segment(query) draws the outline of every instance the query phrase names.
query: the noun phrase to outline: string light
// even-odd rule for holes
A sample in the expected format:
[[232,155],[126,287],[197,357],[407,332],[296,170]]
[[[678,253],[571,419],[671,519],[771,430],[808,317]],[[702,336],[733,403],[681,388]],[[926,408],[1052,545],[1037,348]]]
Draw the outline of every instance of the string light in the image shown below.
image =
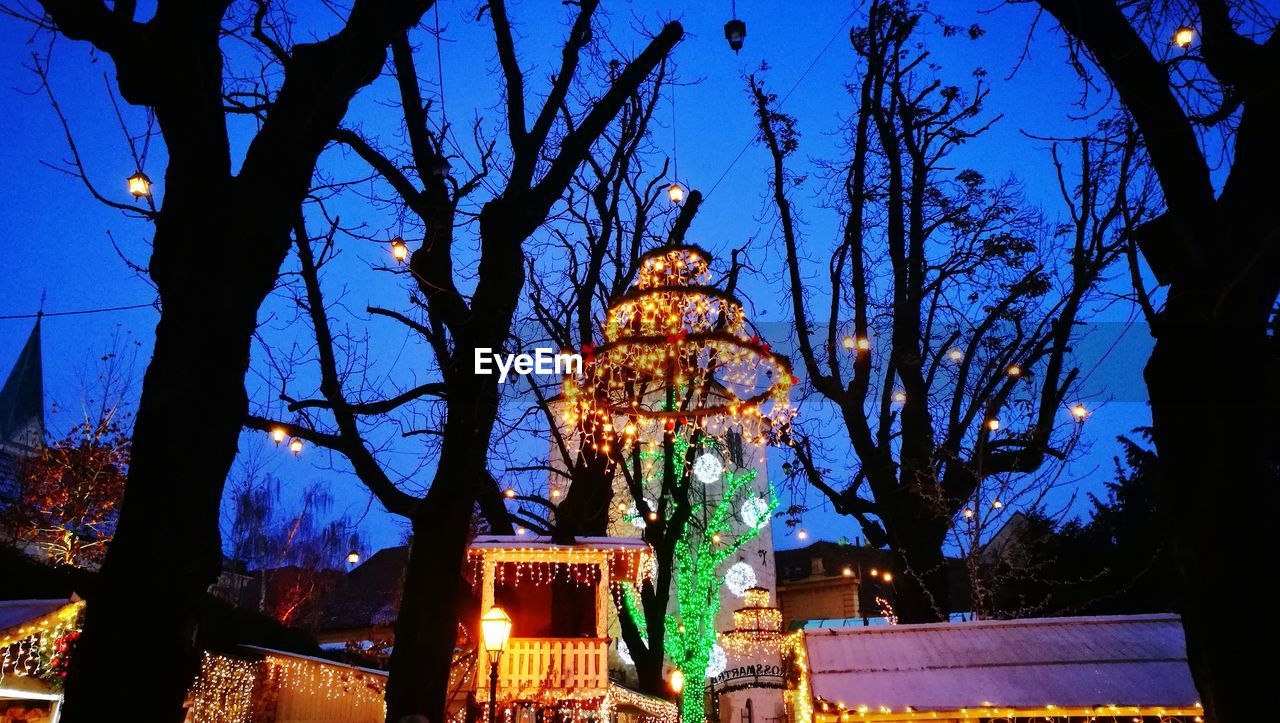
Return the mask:
[[747,589],[754,587],[757,583],[757,576],[754,569],[750,564],[741,561],[736,563],[727,570],[724,577],[724,583],[727,589],[737,597],[741,597]]

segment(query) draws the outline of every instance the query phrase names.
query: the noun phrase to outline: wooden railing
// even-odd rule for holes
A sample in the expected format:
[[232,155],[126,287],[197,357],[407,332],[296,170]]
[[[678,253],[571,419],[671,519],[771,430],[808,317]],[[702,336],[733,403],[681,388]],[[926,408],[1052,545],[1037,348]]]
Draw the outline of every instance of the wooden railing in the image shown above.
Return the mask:
[[607,639],[571,638],[523,638],[510,640],[499,666],[499,685],[502,690],[500,695],[508,695],[520,690],[534,691],[544,686],[551,689],[604,689],[608,688]]

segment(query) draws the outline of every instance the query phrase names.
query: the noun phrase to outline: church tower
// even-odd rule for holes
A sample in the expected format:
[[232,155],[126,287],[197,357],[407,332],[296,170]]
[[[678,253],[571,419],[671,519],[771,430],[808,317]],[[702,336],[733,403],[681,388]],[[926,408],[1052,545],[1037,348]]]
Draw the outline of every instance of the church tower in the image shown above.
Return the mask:
[[28,338],[0,391],[0,505],[4,503],[11,491],[12,479],[19,460],[35,455],[44,439],[44,403],[40,321],[38,316]]

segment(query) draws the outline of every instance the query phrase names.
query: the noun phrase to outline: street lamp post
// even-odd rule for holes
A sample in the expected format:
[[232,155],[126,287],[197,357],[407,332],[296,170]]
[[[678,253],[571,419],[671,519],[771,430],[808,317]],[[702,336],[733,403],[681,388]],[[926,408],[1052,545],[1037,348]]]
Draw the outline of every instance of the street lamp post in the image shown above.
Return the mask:
[[490,723],[496,723],[496,705],[498,681],[499,676],[498,669],[499,661],[504,651],[509,638],[512,626],[511,618],[501,608],[494,606],[482,617],[480,622],[483,640],[490,664],[489,696],[488,709]]
[[672,671],[669,682],[672,691],[677,695],[678,715],[677,721],[682,721],[683,713],[683,693],[685,678],[683,671],[677,668]]

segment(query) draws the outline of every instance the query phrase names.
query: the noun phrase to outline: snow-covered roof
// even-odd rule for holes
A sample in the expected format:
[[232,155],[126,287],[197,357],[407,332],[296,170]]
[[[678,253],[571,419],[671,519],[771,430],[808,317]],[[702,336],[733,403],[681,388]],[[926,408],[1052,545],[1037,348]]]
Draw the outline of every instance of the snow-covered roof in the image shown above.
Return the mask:
[[937,711],[998,707],[1026,709],[1126,706],[1192,708],[1200,701],[1189,672],[1181,622],[1176,614],[1056,618],[804,630],[813,694],[826,702],[851,709]]

